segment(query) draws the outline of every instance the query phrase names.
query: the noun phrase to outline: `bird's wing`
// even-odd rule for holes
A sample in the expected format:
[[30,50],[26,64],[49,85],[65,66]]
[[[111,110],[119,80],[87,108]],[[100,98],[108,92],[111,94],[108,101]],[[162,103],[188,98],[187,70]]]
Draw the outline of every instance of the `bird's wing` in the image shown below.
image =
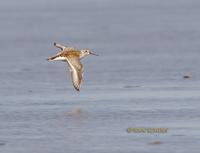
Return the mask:
[[73,85],[78,92],[80,89],[81,82],[83,77],[83,65],[81,63],[79,58],[74,56],[72,57],[67,58],[67,61],[69,65],[69,67],[71,74]]
[[62,50],[64,50],[66,47],[62,45],[55,42],[54,41],[54,46],[55,46],[61,49]]
[[56,47],[61,49],[62,51],[61,50],[61,54],[63,50],[63,52],[66,51],[71,51],[78,50],[72,47],[67,47],[62,45],[55,42],[54,41],[54,46],[56,46]]

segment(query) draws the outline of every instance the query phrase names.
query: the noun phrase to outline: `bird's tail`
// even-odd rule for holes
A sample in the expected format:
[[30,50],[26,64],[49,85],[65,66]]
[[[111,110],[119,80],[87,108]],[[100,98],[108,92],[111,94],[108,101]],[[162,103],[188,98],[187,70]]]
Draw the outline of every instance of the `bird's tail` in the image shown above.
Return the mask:
[[48,61],[52,61],[60,55],[56,55],[54,56],[48,57],[47,59]]

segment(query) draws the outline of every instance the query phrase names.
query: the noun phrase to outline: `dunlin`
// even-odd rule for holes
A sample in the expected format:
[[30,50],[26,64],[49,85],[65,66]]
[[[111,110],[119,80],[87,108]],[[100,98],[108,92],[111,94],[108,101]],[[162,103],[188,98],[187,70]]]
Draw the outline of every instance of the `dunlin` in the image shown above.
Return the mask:
[[93,53],[87,49],[83,49],[79,50],[71,47],[67,47],[57,43],[54,43],[54,47],[55,46],[61,49],[61,51],[59,52],[54,56],[48,58],[47,60],[50,61],[63,61],[68,63],[70,72],[71,74],[72,82],[74,87],[78,92],[80,89],[81,83],[83,76],[83,66],[79,60],[88,55],[94,55],[98,56],[98,55]]

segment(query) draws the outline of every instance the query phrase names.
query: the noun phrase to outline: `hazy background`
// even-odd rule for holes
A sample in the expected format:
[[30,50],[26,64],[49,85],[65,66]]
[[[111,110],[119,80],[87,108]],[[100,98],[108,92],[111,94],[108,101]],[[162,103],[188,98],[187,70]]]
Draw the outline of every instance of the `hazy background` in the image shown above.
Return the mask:
[[[119,152],[130,153],[134,152],[141,153],[153,152],[157,153],[166,152],[189,152],[198,153],[200,142],[200,73],[199,69],[200,61],[200,0],[172,0],[168,1],[154,0],[127,0],[123,1],[107,0],[61,0],[57,1],[49,0],[29,0],[5,1],[1,0],[0,11],[0,114],[0,153],[64,153],[69,152],[94,153],[102,153],[106,152],[113,153]],[[100,55],[99,57],[91,56],[81,60],[85,67],[84,81],[80,92],[76,92],[72,85],[70,75],[66,64],[62,62],[47,62],[46,58],[57,53],[58,49],[53,46],[53,42],[57,42],[78,48],[88,48]],[[155,128],[160,127],[169,128],[168,134],[126,133],[127,127],[138,127]],[[183,75],[190,75],[190,79],[184,79]],[[156,140],[161,144],[155,144]]]

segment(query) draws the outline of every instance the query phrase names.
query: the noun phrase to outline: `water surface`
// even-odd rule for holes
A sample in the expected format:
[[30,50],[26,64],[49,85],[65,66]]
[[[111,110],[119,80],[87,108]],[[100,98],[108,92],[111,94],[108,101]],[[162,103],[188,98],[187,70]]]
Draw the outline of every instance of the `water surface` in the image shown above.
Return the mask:
[[[38,0],[30,1],[20,0],[15,2],[11,1],[2,2],[0,8],[0,43],[1,47],[0,56],[0,122],[0,150],[4,153],[57,153],[75,152],[90,153],[119,152],[130,153],[135,152],[142,153],[153,152],[157,153],[180,152],[189,152],[198,153],[200,141],[200,101],[200,73],[199,69],[200,61],[199,44],[200,40],[199,1],[195,0],[188,1],[184,0],[165,1],[151,0],[116,1],[112,0],[106,1],[79,0],[73,1],[54,1]],[[79,48],[88,48],[101,55],[97,57],[88,57],[82,60],[85,67],[84,81],[80,92],[76,92],[73,88],[68,70],[67,65],[61,62],[50,63],[45,60],[48,56],[54,55],[58,50],[52,46],[54,41]],[[126,133],[129,127],[159,128],[160,127],[169,128],[168,132],[163,134],[137,133]],[[183,75],[191,75],[190,79],[184,79]]]

